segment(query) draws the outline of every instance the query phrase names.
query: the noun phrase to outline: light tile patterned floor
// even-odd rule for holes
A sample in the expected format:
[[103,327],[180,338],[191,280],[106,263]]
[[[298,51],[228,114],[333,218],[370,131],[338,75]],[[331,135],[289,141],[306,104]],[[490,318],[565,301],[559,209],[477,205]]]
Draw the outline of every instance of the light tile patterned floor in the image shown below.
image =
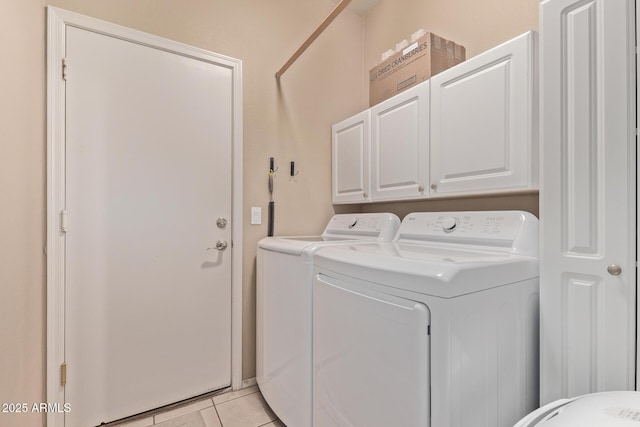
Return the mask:
[[264,400],[257,386],[253,386],[240,390],[217,395],[199,400],[148,416],[139,417],[113,425],[113,427],[148,427],[152,426],[165,427],[286,427],[277,418]]

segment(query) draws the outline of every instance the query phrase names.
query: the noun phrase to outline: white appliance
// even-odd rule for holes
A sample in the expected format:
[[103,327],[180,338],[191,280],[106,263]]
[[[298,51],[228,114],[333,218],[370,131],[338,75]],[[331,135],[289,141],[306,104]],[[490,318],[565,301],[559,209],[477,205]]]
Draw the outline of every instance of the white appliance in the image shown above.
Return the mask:
[[550,403],[540,408],[528,415],[515,425],[515,427],[599,427],[603,426],[612,427],[621,426],[619,427],[638,425],[640,421],[640,392],[628,391],[617,391],[589,394],[568,399],[561,399]]
[[538,220],[527,212],[502,211],[495,212],[412,213],[403,220],[393,243],[368,243],[321,248],[314,255],[313,302],[313,427],[353,426],[470,427],[511,427],[526,414],[538,407],[538,309]]
[[394,237],[401,220],[396,215],[385,213],[369,214],[342,214],[333,216],[321,236],[271,237],[263,239],[258,243],[256,312],[257,316],[257,382],[262,393],[271,408],[286,425],[294,427],[307,427],[311,425],[312,412],[311,359],[311,304],[312,258],[315,251],[324,246],[352,243],[356,241],[389,241]]

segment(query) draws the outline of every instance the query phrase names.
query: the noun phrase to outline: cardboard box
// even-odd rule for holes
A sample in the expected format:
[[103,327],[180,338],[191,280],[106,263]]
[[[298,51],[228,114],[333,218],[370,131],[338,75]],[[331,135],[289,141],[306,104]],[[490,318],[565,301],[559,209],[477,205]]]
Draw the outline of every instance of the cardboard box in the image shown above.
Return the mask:
[[428,79],[434,75],[465,60],[466,51],[464,47],[453,42],[440,37],[432,33],[427,33],[417,41],[370,70],[369,106],[372,106]]

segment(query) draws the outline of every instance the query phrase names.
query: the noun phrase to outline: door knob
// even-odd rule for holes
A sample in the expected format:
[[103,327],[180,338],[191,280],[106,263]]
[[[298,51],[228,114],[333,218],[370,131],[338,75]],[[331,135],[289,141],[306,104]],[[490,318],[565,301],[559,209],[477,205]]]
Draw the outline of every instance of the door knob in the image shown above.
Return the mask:
[[607,268],[608,273],[612,275],[617,276],[621,274],[621,267],[615,264],[610,264]]
[[216,249],[222,251],[220,250],[224,250],[228,247],[228,243],[224,240],[218,240],[220,241],[216,242],[216,246],[214,247],[207,248],[207,250]]

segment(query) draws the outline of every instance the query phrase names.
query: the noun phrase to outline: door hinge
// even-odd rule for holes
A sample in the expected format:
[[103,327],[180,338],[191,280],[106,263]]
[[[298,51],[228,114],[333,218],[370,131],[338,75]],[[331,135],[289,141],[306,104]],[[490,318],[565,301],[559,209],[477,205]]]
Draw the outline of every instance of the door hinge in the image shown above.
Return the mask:
[[60,382],[63,387],[66,385],[67,370],[67,366],[66,363],[62,363],[60,367]]
[[62,58],[62,79],[66,81],[67,79],[67,63],[66,58]]
[[428,331],[427,329],[428,335],[431,335],[431,328],[429,324],[428,326]]
[[66,210],[62,210],[60,216],[60,221],[61,231],[63,232],[67,232],[68,228],[67,217],[67,212]]

